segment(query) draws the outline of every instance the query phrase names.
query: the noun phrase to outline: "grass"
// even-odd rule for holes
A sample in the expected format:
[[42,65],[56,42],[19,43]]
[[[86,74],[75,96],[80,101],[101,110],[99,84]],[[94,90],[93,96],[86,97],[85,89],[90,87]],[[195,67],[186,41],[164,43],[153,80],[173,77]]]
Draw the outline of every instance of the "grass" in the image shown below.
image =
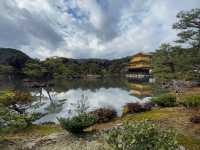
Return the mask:
[[134,115],[128,115],[122,118],[123,123],[124,122],[135,121],[140,121],[148,119],[149,120],[158,120],[167,118],[172,115],[174,115],[174,112],[167,109],[153,109],[155,110],[144,112],[145,113],[141,113]]
[[5,140],[12,141],[19,140],[30,139],[46,136],[53,133],[59,132],[63,132],[63,130],[60,126],[56,125],[46,124],[48,125],[32,125],[23,130],[23,132],[13,133],[1,136],[0,139],[0,141]]
[[200,148],[200,139],[197,139],[190,136],[186,136],[181,134],[178,135],[178,140],[179,144],[184,146],[186,148],[190,150],[199,150]]

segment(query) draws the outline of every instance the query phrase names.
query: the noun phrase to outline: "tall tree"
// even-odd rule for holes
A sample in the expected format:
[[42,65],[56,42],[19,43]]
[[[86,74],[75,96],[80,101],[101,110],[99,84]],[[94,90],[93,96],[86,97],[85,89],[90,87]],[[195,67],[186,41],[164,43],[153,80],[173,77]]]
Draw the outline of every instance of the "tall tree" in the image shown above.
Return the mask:
[[178,34],[179,40],[178,40],[175,42],[181,43],[188,44],[192,45],[193,48],[198,48],[200,52],[200,9],[198,8],[188,11],[182,11],[177,14],[177,18],[178,20],[173,26],[174,29],[181,30]]
[[171,54],[172,48],[169,44],[162,44],[159,49],[157,49],[153,56],[152,66],[153,68],[153,73],[156,79],[163,81],[169,80],[174,78],[175,66],[175,64],[173,63]]
[[195,59],[199,60],[197,62],[193,64],[193,66],[192,70],[194,70],[199,77],[200,75],[200,9],[198,8],[187,11],[182,11],[177,14],[177,18],[178,20],[173,26],[174,29],[180,30],[180,32],[178,34],[179,40],[178,40],[175,42],[186,44],[193,46],[190,48],[197,49],[198,52],[194,59]]

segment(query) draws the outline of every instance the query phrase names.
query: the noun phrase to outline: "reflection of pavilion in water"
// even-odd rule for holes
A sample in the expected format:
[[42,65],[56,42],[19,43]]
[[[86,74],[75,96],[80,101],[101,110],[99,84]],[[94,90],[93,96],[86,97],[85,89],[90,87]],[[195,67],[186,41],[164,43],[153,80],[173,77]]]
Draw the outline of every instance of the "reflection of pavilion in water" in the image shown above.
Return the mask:
[[129,87],[131,91],[131,95],[138,97],[143,97],[141,98],[148,97],[152,96],[152,92],[153,94],[152,90],[151,85],[142,83],[141,84],[137,83],[129,83]]

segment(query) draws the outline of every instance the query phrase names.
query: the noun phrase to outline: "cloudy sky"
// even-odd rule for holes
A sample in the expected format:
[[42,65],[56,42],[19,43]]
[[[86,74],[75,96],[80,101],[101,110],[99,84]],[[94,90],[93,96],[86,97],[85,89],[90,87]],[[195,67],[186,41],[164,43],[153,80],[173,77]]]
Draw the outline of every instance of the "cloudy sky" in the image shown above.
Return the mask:
[[200,0],[0,0],[0,47],[8,47],[20,49],[31,56],[43,59],[52,56],[61,56],[75,58],[118,58],[134,54],[141,51],[144,52],[154,51],[161,43],[174,41],[176,37],[176,31],[172,30],[171,26],[176,20],[176,14],[181,10],[191,10],[189,9],[200,7]]

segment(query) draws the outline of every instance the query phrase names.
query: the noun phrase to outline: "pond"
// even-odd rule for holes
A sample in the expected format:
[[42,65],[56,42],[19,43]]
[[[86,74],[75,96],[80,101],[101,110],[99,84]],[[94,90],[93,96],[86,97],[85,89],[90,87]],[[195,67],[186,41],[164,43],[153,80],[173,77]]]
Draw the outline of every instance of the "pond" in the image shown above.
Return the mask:
[[79,104],[82,103],[88,107],[87,111],[92,111],[98,108],[111,108],[116,110],[118,116],[122,115],[123,107],[126,103],[135,102],[143,103],[149,100],[150,96],[152,96],[152,89],[149,83],[131,82],[125,79],[108,79],[86,80],[70,80],[72,81],[65,80],[53,81],[55,85],[48,88],[29,88],[21,81],[16,80],[13,82],[1,82],[0,86],[0,90],[10,88],[19,90],[30,91],[33,97],[34,97],[34,101],[26,111],[29,113],[40,113],[44,116],[33,123],[39,124],[51,122],[57,123],[57,118],[62,117],[67,118],[76,115],[76,110]]

